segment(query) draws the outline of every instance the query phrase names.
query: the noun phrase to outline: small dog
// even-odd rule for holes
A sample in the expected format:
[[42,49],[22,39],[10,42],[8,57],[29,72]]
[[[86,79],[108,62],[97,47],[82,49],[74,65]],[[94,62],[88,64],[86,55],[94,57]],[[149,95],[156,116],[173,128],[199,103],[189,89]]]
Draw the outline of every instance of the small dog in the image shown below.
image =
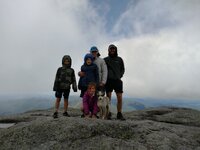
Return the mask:
[[107,119],[108,117],[108,115],[110,111],[109,108],[110,110],[109,106],[110,102],[109,98],[105,96],[105,92],[101,91],[98,91],[97,94],[98,99],[97,104],[99,108],[100,118],[103,119]]

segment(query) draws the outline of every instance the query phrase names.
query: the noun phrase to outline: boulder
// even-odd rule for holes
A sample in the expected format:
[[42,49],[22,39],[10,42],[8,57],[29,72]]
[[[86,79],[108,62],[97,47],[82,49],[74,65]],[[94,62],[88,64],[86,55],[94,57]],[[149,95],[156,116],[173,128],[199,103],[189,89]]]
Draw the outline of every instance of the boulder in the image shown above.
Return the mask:
[[21,114],[9,116],[4,116],[0,117],[0,123],[13,123],[13,126],[6,128],[0,128],[0,149],[4,150],[11,149],[16,149],[25,150],[30,149],[41,150],[54,149],[58,150],[65,149],[69,150],[73,149],[80,150],[86,149],[109,150],[113,149],[120,150],[162,150],[200,150],[200,111],[183,108],[164,107],[162,108],[154,108],[124,113],[125,121],[116,120],[116,114],[112,114],[112,120],[91,119],[81,118],[81,114],[80,110],[70,108],[68,112],[72,117],[68,117],[62,116],[62,111],[59,112],[59,116],[56,120],[52,117],[53,109],[32,111]]

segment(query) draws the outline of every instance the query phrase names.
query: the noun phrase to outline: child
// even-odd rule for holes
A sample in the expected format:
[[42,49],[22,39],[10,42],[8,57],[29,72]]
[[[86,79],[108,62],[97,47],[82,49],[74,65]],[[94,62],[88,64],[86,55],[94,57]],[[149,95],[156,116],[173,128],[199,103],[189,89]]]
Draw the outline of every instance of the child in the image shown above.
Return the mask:
[[84,116],[82,117],[90,118],[88,117],[97,118],[97,116],[96,115],[98,111],[97,101],[96,90],[96,84],[91,82],[92,83],[89,83],[87,90],[84,95],[83,98],[83,112]]
[[84,58],[84,63],[81,67],[81,72],[85,73],[84,74],[83,76],[80,76],[79,83],[78,82],[78,87],[81,91],[80,97],[84,97],[83,96],[86,91],[88,87],[87,87],[90,82],[93,82],[97,84],[98,86],[99,78],[98,69],[97,65],[93,63],[94,59],[93,55],[91,54],[86,54]]
[[67,114],[68,104],[68,99],[70,91],[71,85],[72,84],[73,91],[76,92],[77,92],[77,87],[75,75],[74,69],[71,68],[71,65],[72,61],[70,56],[68,55],[64,55],[62,61],[62,67],[58,68],[56,75],[56,76],[53,89],[55,92],[56,100],[55,105],[55,109],[56,109],[54,114],[53,115],[54,118],[57,118],[58,116],[58,111],[60,103],[63,94],[64,98],[64,111],[63,115],[69,117],[70,117],[68,113]]

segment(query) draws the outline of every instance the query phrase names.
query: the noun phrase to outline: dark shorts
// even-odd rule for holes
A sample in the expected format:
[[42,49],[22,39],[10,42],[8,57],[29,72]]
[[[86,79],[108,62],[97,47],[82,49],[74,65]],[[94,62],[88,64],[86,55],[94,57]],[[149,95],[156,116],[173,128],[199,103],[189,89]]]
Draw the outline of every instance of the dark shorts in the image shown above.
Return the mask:
[[112,92],[114,89],[116,93],[123,93],[123,83],[120,79],[116,80],[112,80],[108,79],[106,85],[106,92],[109,93],[107,92]]
[[69,97],[70,90],[60,90],[55,92],[55,97],[58,98],[62,98],[62,94],[64,98],[64,99],[68,99]]

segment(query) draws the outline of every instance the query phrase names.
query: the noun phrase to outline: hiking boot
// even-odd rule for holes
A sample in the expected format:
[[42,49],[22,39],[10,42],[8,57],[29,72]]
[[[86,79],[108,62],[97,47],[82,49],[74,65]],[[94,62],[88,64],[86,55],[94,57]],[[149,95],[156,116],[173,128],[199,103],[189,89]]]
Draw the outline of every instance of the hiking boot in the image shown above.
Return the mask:
[[119,120],[123,120],[121,121],[125,120],[125,119],[122,114],[123,113],[119,112],[117,114],[117,119]]
[[58,112],[54,112],[53,117],[54,118],[58,118]]
[[64,111],[63,116],[70,117],[70,116],[66,111],[65,113]]
[[107,120],[111,120],[112,115],[111,112],[109,112],[107,118]]

